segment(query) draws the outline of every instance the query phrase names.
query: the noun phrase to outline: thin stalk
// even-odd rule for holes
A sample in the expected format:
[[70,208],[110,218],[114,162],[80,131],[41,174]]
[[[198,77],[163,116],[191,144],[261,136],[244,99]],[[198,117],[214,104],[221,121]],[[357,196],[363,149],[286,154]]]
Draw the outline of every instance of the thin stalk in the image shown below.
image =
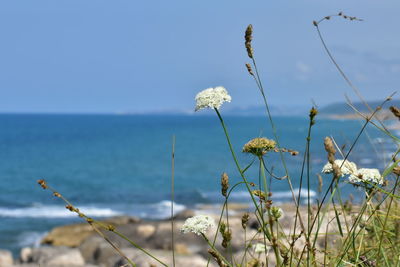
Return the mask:
[[218,253],[218,254],[222,260],[223,261],[229,266],[233,267],[231,263],[229,263],[229,261],[224,257],[223,256],[215,247],[203,233],[202,236],[210,247],[217,253]]
[[[383,238],[384,232],[387,222],[387,220],[389,216],[389,212],[390,212],[393,201],[393,197],[390,197],[390,199],[386,214],[383,226],[382,232],[380,238],[380,240],[378,248],[378,253],[377,258],[379,259],[380,254],[382,245]],[[393,189],[394,193],[396,189],[398,184],[399,178],[399,176],[397,176],[395,184]]]
[[[244,182],[249,193],[253,203],[260,217],[262,216],[262,210],[260,210],[254,197],[246,177],[245,177],[237,159],[236,154],[231,143],[230,138],[223,119],[221,115],[218,110],[219,109],[215,109],[216,112],[223,128],[228,144],[230,150],[236,166]],[[271,240],[271,236],[269,232],[264,228],[262,228],[265,235],[267,236],[268,240]],[[259,223],[261,224],[260,220]]]
[[172,252],[173,266],[175,267],[175,253],[174,234],[174,197],[175,199],[174,190],[174,184],[175,164],[175,135],[173,135],[172,140],[172,151],[171,160],[172,158],[171,167],[171,238]]

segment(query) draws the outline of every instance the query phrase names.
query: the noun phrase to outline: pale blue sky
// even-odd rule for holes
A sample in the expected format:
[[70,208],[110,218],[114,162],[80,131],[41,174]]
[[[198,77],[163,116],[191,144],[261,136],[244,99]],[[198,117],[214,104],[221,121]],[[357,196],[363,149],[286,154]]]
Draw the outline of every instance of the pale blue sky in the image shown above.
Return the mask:
[[248,60],[243,44],[244,31],[249,22],[254,25],[254,48],[271,105],[309,105],[311,97],[320,105],[343,100],[345,92],[356,99],[325,55],[311,21],[340,11],[363,18],[364,22],[352,22],[336,19],[320,25],[330,47],[345,70],[367,99],[375,100],[382,99],[400,87],[400,44],[399,25],[400,0],[372,0],[244,1],[181,1],[87,0],[83,1],[71,0],[36,1],[0,1],[0,112],[110,113],[123,111],[142,112],[169,110],[193,110],[195,93],[205,88],[221,85],[226,87],[232,96],[232,106],[245,106],[261,104],[258,93],[244,66]]

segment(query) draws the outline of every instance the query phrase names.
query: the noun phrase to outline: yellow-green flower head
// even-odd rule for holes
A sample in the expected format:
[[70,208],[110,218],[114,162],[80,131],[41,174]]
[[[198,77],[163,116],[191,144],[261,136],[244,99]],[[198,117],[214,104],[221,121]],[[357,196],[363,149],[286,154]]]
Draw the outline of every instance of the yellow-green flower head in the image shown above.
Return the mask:
[[272,207],[271,208],[271,215],[277,220],[281,218],[283,218],[284,214],[283,210],[281,208],[274,206]]
[[254,138],[244,145],[242,152],[252,154],[256,156],[262,156],[266,154],[269,151],[274,149],[276,145],[276,141],[272,140],[262,137],[263,138]]

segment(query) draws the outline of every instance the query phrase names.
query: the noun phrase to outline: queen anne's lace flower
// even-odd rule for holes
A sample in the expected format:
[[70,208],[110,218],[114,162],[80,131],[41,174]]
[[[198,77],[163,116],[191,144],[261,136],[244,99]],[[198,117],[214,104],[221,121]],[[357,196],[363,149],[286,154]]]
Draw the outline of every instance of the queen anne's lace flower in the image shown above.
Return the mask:
[[383,178],[380,173],[378,169],[360,168],[362,169],[359,169],[355,172],[349,176],[349,181],[353,183],[365,182],[369,182],[377,184],[383,184]]
[[214,108],[219,109],[221,105],[225,102],[231,102],[231,96],[230,96],[225,88],[221,86],[217,86],[219,87],[205,89],[197,94],[195,98],[196,102],[195,112],[196,111],[206,108]]
[[181,229],[182,234],[183,233],[187,233],[191,232],[196,234],[198,235],[205,234],[208,229],[215,226],[214,220],[209,216],[203,215],[197,215],[187,219]]
[[[340,167],[341,167],[342,176],[352,174],[356,172],[357,171],[357,167],[356,164],[347,160],[335,160],[334,163]],[[333,168],[331,163],[328,162],[323,168],[322,171],[324,173],[331,173],[333,172]],[[343,163],[343,167],[342,165]]]

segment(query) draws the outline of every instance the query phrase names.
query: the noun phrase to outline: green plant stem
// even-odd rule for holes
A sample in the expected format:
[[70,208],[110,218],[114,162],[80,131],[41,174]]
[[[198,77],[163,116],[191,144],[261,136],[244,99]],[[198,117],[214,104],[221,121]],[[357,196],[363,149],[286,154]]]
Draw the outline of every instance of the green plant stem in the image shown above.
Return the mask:
[[172,254],[173,266],[175,267],[175,253],[174,234],[174,197],[175,199],[174,190],[174,184],[175,164],[175,135],[173,135],[172,140],[172,145],[171,164],[171,238]]
[[204,234],[201,234],[202,236],[210,247],[212,249],[217,253],[218,253],[218,254],[222,260],[223,261],[229,266],[233,267],[231,263],[224,257],[223,256],[215,247]]

